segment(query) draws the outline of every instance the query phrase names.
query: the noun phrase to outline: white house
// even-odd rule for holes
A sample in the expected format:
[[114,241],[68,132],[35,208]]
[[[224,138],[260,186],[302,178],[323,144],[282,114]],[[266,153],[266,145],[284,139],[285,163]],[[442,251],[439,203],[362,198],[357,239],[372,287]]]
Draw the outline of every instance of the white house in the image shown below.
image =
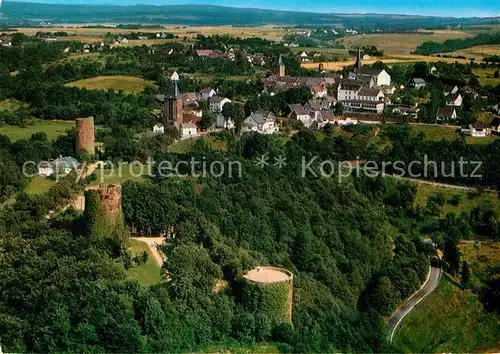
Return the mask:
[[228,103],[232,102],[230,99],[226,98],[221,98],[217,96],[213,96],[208,99],[210,107],[210,108],[212,111],[213,112],[221,112],[225,104]]
[[437,73],[438,71],[438,69],[434,66],[432,66],[430,70],[430,73],[433,74]]
[[64,157],[60,156],[60,157],[50,162],[40,163],[38,167],[38,171],[37,172],[39,176],[47,177],[52,175],[57,174],[61,176],[64,176],[68,174],[73,170],[79,169],[80,164],[76,159],[72,157]]
[[206,88],[202,90],[201,90],[199,94],[200,99],[202,100],[206,100],[216,95],[216,91],[210,88]]
[[356,112],[366,112],[380,114],[384,111],[384,94],[382,89],[376,87],[370,88],[362,88],[360,84],[342,85],[339,91],[339,99],[347,111]]
[[243,123],[244,131],[255,131],[264,134],[270,134],[274,133],[278,131],[278,127],[276,123],[276,118],[273,113],[268,111],[258,110],[246,118]]
[[399,107],[394,107],[392,111],[393,113],[398,114],[404,116],[409,116],[413,118],[417,118],[418,114],[420,110],[418,107],[411,107],[397,106]]
[[452,107],[441,107],[440,109],[439,107],[436,115],[436,119],[439,120],[448,120],[453,119],[453,120],[457,119],[457,116],[456,109]]
[[308,56],[306,52],[302,52],[299,56],[300,60],[303,62],[307,62],[309,61]]
[[197,128],[196,124],[192,123],[182,123],[181,126],[181,137],[183,138],[187,138],[197,136],[198,132],[198,128]]
[[227,130],[234,129],[235,127],[235,125],[232,119],[231,118],[227,119],[220,113],[219,113],[216,118],[216,128],[223,129],[229,129]]
[[385,69],[376,69],[367,67],[363,67],[358,69],[353,73],[349,73],[349,78],[352,79],[364,81],[369,82],[372,78],[375,86],[389,86],[391,82],[391,76],[387,73]]
[[473,137],[487,137],[491,135],[491,131],[488,127],[488,126],[482,123],[477,122],[474,124],[470,124],[467,129],[463,129],[460,131],[464,134],[469,135]]
[[462,106],[463,100],[462,96],[458,93],[453,93],[455,94],[449,94],[446,98],[446,104],[449,106],[453,106],[458,107]]
[[424,88],[426,85],[426,83],[424,79],[420,78],[414,78],[410,80],[409,86],[416,89]]
[[163,133],[165,132],[165,128],[163,124],[161,123],[156,124],[153,128],[153,132],[156,133]]
[[301,121],[305,127],[309,128],[310,127],[312,123],[312,119],[311,115],[307,112],[301,104],[290,104],[289,107],[291,112],[289,116],[291,119],[295,119]]

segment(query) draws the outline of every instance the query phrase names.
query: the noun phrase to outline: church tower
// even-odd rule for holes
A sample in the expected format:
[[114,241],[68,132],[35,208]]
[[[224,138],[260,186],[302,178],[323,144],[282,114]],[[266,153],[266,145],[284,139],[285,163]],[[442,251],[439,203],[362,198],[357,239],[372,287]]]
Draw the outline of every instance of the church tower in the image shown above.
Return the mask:
[[355,69],[358,70],[362,68],[362,61],[361,50],[362,49],[358,48],[357,59],[355,65]]
[[285,75],[285,65],[281,54],[280,53],[279,60],[279,77],[284,77]]
[[163,111],[163,121],[165,128],[169,125],[175,125],[179,130],[181,125],[183,122],[183,103],[181,95],[177,85],[177,81],[175,79],[171,84],[166,93],[165,96]]

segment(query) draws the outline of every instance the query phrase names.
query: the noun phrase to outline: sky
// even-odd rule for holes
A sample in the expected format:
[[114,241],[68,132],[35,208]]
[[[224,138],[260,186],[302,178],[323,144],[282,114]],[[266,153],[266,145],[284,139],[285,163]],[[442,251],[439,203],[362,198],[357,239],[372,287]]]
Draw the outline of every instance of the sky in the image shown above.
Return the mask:
[[310,12],[337,13],[379,13],[444,16],[463,17],[483,17],[500,16],[500,0],[374,0],[329,0],[325,1],[311,0],[189,0],[13,0],[31,2],[65,4],[106,4],[129,5],[141,4],[162,5],[187,4],[208,4],[226,6],[299,11]]

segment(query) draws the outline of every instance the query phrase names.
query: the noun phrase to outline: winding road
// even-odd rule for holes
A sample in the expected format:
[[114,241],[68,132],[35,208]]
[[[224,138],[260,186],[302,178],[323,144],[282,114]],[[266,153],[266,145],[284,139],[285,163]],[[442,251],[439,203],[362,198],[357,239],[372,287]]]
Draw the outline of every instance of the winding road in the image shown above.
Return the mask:
[[441,268],[431,267],[430,272],[428,278],[420,290],[415,293],[402,304],[392,315],[388,320],[389,334],[389,340],[392,344],[392,341],[395,331],[404,318],[410,313],[417,304],[421,302],[424,298],[435,290],[439,282],[441,275]]

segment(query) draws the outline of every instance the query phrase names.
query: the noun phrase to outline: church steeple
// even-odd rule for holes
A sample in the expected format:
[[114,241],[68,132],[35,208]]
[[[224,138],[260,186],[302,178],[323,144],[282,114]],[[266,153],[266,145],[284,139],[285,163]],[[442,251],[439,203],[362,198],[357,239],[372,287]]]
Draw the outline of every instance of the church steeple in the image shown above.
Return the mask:
[[183,101],[177,84],[177,80],[173,80],[170,84],[166,91],[164,100],[163,115],[163,119],[165,127],[169,125],[175,125],[179,129],[181,124],[183,123]]
[[361,48],[358,48],[357,59],[355,64],[355,68],[358,70],[362,68],[362,63]]
[[285,66],[282,55],[280,53],[279,60],[279,77],[284,77],[285,75]]

